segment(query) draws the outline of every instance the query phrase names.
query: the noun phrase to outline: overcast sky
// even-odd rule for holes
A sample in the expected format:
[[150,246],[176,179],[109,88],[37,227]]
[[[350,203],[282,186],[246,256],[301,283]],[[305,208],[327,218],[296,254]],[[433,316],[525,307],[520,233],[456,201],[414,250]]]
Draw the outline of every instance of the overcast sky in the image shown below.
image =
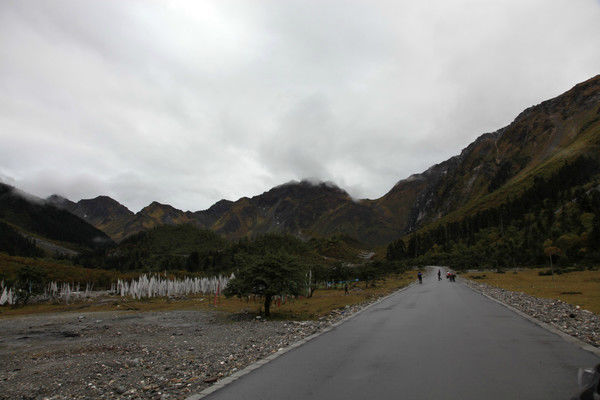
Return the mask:
[[161,1],[50,1],[4,0],[0,2],[0,179],[41,197],[57,192],[75,201],[106,193],[135,211],[155,200],[186,210],[202,210],[222,198],[231,199],[256,195],[284,182],[306,178],[333,181],[357,198],[379,198],[398,181],[458,153],[480,134],[504,127],[523,109],[564,92],[577,83],[600,73],[600,0],[427,1],[290,1]]

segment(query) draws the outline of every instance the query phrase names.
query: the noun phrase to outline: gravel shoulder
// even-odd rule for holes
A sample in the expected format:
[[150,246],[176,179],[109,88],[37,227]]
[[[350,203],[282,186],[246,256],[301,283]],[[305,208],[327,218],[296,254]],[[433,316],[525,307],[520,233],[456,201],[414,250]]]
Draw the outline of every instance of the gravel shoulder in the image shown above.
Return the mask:
[[465,284],[491,297],[511,306],[524,313],[538,320],[546,323],[565,333],[594,346],[600,348],[600,316],[577,306],[566,303],[560,300],[535,297],[524,293],[511,291],[478,282],[468,279],[461,279]]
[[305,337],[318,332],[363,308],[366,303],[337,310],[317,321],[268,321],[246,314],[230,314],[212,311],[117,312],[59,313],[0,319],[0,399],[182,399],[209,386],[218,380]]

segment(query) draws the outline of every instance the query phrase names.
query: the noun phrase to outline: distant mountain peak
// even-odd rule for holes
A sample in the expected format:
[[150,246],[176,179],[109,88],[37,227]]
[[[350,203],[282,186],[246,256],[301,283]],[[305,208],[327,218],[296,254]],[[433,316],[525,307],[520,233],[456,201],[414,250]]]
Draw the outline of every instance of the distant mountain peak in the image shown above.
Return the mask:
[[117,201],[108,196],[101,195],[91,199],[82,199],[77,204],[78,207],[84,210],[87,215],[92,215],[97,218],[103,218],[125,216],[129,216],[134,214],[128,208]]
[[315,187],[326,187],[340,189],[338,185],[331,181],[327,181],[321,180],[314,178],[304,178],[299,181],[297,180],[291,180],[282,184],[275,186],[274,188],[289,186],[294,186]]
[[92,199],[88,199],[86,200],[100,201],[104,201],[113,203],[120,204],[119,202],[110,197],[106,195],[100,195]]
[[217,202],[211,206],[208,210],[215,211],[224,211],[230,208],[233,203],[234,205],[234,202],[229,200],[222,199]]
[[275,193],[284,191],[295,190],[311,192],[320,191],[333,192],[344,196],[351,197],[348,193],[333,182],[329,181],[322,181],[310,179],[304,179],[300,181],[292,180],[283,184],[275,186],[268,191],[262,194]]
[[139,214],[146,214],[154,212],[157,210],[174,211],[181,211],[176,209],[172,206],[168,204],[164,204],[157,201],[153,201],[147,206],[143,208],[139,211]]
[[56,194],[52,194],[46,198],[46,202],[58,208],[66,209],[70,212],[69,208],[76,205],[77,204],[73,202],[65,197]]

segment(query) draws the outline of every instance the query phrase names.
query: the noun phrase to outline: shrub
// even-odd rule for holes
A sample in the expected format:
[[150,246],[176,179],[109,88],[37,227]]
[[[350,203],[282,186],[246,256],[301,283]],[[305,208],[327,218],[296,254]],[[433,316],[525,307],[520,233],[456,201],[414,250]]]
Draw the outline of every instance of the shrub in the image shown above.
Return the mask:
[[17,292],[17,302],[23,304],[27,303],[31,295],[37,295],[43,293],[45,287],[47,283],[47,274],[45,270],[37,266],[21,266],[17,272],[16,287],[15,288]]

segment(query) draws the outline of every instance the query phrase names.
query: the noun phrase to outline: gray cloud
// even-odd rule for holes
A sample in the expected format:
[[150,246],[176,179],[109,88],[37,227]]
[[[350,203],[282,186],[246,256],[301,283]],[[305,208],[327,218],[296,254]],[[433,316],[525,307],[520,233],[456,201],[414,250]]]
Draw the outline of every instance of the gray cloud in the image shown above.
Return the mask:
[[13,1],[0,2],[0,178],[42,197],[56,192],[74,200],[106,193],[136,211],[154,200],[193,210],[206,208],[219,199],[258,194],[280,183],[309,177],[333,181],[357,197],[380,197],[397,181],[456,154],[477,136],[508,124],[522,109],[551,97],[600,72],[600,2],[589,0],[475,2],[468,0],[418,2],[400,1],[228,1],[179,2]]

